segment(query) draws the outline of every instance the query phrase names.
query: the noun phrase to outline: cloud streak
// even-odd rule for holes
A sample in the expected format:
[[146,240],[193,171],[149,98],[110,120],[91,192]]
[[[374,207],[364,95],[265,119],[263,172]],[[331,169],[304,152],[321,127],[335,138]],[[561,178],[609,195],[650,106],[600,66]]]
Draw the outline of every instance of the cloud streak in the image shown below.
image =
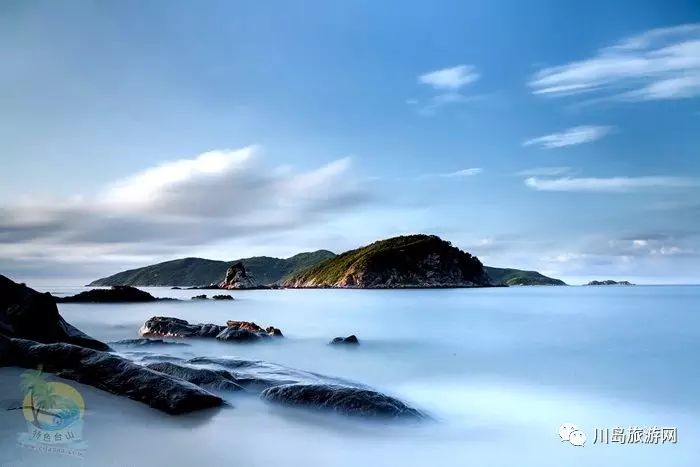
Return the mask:
[[445,68],[432,71],[423,74],[418,77],[419,83],[428,85],[439,91],[456,91],[467,85],[479,80],[480,76],[476,71],[475,67],[468,65],[459,65],[453,67]]
[[535,145],[547,149],[551,149],[564,147],[588,143],[598,140],[602,138],[611,132],[613,128],[609,126],[603,126],[585,125],[569,128],[563,131],[530,139],[523,142],[523,146],[528,146]]
[[260,162],[258,146],[251,146],[235,150],[220,150],[204,153],[192,158],[166,162],[110,184],[93,196],[56,201],[52,203],[36,202],[0,207],[0,260],[42,258],[45,252],[55,252],[57,257],[86,258],[128,257],[150,253],[176,252],[184,246],[200,246],[220,241],[299,229],[337,214],[341,210],[369,202],[369,197],[350,173],[351,163],[349,158],[339,159],[312,170],[298,172],[288,168],[270,168]]
[[633,177],[618,176],[605,178],[576,178],[572,177],[548,178],[528,177],[524,182],[526,186],[539,191],[584,192],[598,192],[619,193],[652,189],[684,188],[700,186],[700,180],[694,178],[666,176],[655,176]]
[[700,22],[650,30],[599,50],[593,57],[556,66],[544,68],[535,73],[528,84],[534,94],[555,97],[587,93],[595,93],[603,97],[631,101],[642,101],[690,98],[700,95]]

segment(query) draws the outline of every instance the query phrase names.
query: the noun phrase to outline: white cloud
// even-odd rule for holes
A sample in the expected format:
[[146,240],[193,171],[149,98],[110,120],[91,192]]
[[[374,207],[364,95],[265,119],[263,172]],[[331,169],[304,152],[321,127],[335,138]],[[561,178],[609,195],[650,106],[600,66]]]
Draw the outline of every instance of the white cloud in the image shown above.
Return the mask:
[[549,149],[557,148],[587,143],[601,139],[611,131],[613,127],[605,126],[584,125],[570,128],[563,131],[527,140],[523,142],[523,146],[536,145]]
[[442,91],[456,91],[468,84],[472,83],[479,79],[480,75],[476,72],[475,67],[468,65],[459,65],[457,66],[431,71],[423,74],[418,77],[418,83],[425,84],[431,86],[437,90]]
[[446,177],[465,177],[477,175],[483,173],[483,169],[479,168],[468,168],[449,173],[441,174],[441,176]]
[[351,162],[349,158],[339,159],[312,170],[297,171],[289,167],[267,167],[259,159],[259,147],[251,146],[236,150],[220,150],[204,153],[192,158],[166,162],[110,184],[93,196],[79,196],[71,199],[17,204],[0,207],[0,261],[45,258],[44,252],[55,252],[63,258],[68,251],[73,257],[108,258],[131,258],[135,254],[176,252],[183,247],[206,245],[221,241],[302,229],[316,222],[322,222],[346,208],[367,202],[368,195],[350,173]]
[[598,93],[604,96],[635,101],[688,98],[700,95],[700,23],[695,23],[651,30],[624,40],[609,47],[599,50],[597,54],[591,58],[539,70],[528,83],[534,94],[549,96],[560,96],[585,93]]
[[556,166],[548,166],[546,167],[537,167],[529,169],[526,169],[516,173],[515,175],[528,177],[535,176],[554,176],[567,174],[573,171],[570,167]]
[[530,177],[524,180],[527,187],[542,191],[596,192],[627,192],[639,190],[659,188],[671,188],[694,187],[700,186],[700,180],[692,178],[667,176],[620,177],[596,178],[575,178],[571,177],[553,178],[544,178]]

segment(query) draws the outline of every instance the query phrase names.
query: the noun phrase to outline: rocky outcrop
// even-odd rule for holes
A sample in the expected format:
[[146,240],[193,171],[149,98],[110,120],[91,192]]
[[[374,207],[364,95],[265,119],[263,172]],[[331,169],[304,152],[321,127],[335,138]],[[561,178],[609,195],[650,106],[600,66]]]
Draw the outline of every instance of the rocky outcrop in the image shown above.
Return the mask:
[[234,299],[231,295],[219,294],[220,295],[215,295],[211,298],[214,300],[225,301],[230,300],[234,300]]
[[211,324],[191,324],[184,320],[170,317],[153,317],[146,321],[139,331],[139,334],[145,337],[174,337],[187,338],[194,337],[209,338],[237,342],[248,342],[275,337],[282,337],[282,332],[278,329],[271,326],[264,330],[254,322],[240,321],[227,321],[226,326]]
[[150,369],[176,377],[197,385],[211,390],[224,391],[238,391],[243,390],[243,387],[236,383],[231,373],[224,370],[213,370],[205,368],[194,368],[169,362],[162,362],[158,363],[153,363],[146,365]]
[[189,346],[189,344],[182,342],[167,341],[161,339],[138,338],[134,339],[126,339],[109,343],[113,346],[134,347],[168,346]]
[[462,251],[434,235],[412,235],[396,237],[379,241],[358,249],[349,251],[299,273],[284,282],[284,286],[293,288],[316,287],[361,288],[428,288],[488,286],[493,285],[481,262],[469,253]]
[[64,342],[98,350],[108,350],[109,346],[83,333],[65,321],[60,315],[53,296],[48,293],[40,293],[22,284],[17,284],[6,277],[0,275],[0,333],[8,337],[27,339],[42,343]]
[[261,397],[265,400],[292,406],[308,407],[336,412],[344,415],[377,418],[402,418],[419,420],[425,417],[422,413],[399,400],[376,391],[369,389],[327,384],[300,384],[296,383],[274,386],[263,391]]
[[219,283],[218,286],[223,289],[250,289],[259,287],[251,273],[247,272],[242,262],[238,262],[228,267],[224,280]]
[[333,339],[333,340],[329,342],[329,345],[347,345],[352,346],[359,345],[359,341],[357,337],[355,335],[351,335],[344,338],[342,337],[337,337]]
[[0,337],[0,364],[35,369],[39,367],[62,378],[73,380],[115,394],[128,397],[170,414],[180,414],[223,405],[224,400],[189,382],[142,366],[110,353],[64,343],[42,344],[22,339],[11,339]]
[[603,286],[614,285],[629,286],[634,285],[628,281],[623,281],[605,280],[601,281],[593,280],[586,284],[586,285],[591,286]]
[[60,303],[119,303],[142,302],[151,302],[159,300],[150,294],[130,286],[114,286],[109,289],[94,289],[71,296],[67,297],[57,297],[56,301]]

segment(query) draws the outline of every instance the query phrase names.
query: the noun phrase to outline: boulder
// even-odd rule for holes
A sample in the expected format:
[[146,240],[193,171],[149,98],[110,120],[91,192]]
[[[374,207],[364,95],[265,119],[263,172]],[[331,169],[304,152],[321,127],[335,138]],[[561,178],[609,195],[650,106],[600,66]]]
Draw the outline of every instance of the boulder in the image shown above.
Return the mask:
[[150,346],[161,346],[165,345],[176,346],[190,346],[187,343],[179,342],[168,341],[160,339],[138,338],[134,339],[126,339],[109,343],[112,345],[117,346],[139,347]]
[[234,298],[230,295],[221,294],[219,295],[215,295],[211,298],[214,300],[234,300]]
[[150,302],[157,301],[157,298],[146,292],[130,286],[113,286],[109,289],[94,289],[82,292],[73,296],[58,298],[57,296],[56,301],[60,303],[119,303],[142,302]]
[[254,277],[248,272],[246,270],[242,262],[238,262],[228,267],[224,280],[219,283],[217,287],[224,289],[246,289],[257,288],[257,284]]
[[209,337],[214,338],[227,327],[221,326],[211,324],[190,324],[186,321],[181,319],[170,317],[158,317],[153,317],[146,321],[139,331],[140,335],[146,337]]
[[17,284],[4,276],[0,275],[0,333],[8,337],[27,339],[42,343],[64,342],[98,350],[110,350],[108,345],[86,335],[65,321],[60,315],[53,296],[48,293],[40,293],[22,284]]
[[223,370],[215,370],[204,368],[194,368],[169,362],[162,362],[158,363],[153,363],[146,365],[150,369],[182,379],[201,387],[205,387],[212,390],[233,391],[243,390],[243,387],[236,383],[230,372]]
[[202,294],[200,295],[196,295],[190,298],[193,300],[207,300],[208,298],[206,294]]
[[265,400],[291,406],[307,407],[330,411],[345,415],[375,418],[401,418],[418,420],[426,418],[421,412],[392,397],[370,389],[339,385],[327,384],[301,384],[297,383],[274,386],[263,391],[260,396]]
[[338,337],[334,338],[331,342],[328,343],[331,345],[351,345],[349,346],[359,345],[359,341],[357,337],[355,335],[351,335],[349,336],[344,338],[342,337]]
[[268,338],[272,336],[282,337],[282,331],[272,326],[264,329],[253,322],[228,320],[226,326],[210,324],[190,324],[185,320],[169,317],[153,317],[146,321],[139,331],[140,335],[147,337],[195,337],[216,338],[220,340],[239,342],[250,342]]
[[185,380],[141,366],[126,359],[110,353],[64,343],[43,344],[23,339],[10,339],[0,336],[0,364],[35,369],[39,367],[62,378],[73,380],[114,394],[128,397],[170,414],[180,414],[224,405],[224,401],[217,396]]

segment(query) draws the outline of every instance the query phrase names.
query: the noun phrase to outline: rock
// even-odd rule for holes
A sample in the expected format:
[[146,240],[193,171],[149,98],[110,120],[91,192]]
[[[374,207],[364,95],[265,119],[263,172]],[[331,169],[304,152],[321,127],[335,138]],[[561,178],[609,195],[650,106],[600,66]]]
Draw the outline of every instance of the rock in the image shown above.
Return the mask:
[[359,341],[357,337],[355,335],[351,335],[345,338],[341,337],[337,337],[332,340],[329,344],[332,345],[359,345]]
[[177,286],[175,286],[170,288],[173,290],[181,290],[181,287]]
[[222,340],[230,341],[247,342],[257,341],[263,338],[267,338],[271,337],[264,333],[258,333],[245,329],[240,329],[231,327],[227,327],[220,333],[216,337],[217,339]]
[[169,317],[153,317],[146,321],[139,331],[140,335],[146,337],[209,337],[214,338],[226,327],[212,324],[190,324],[185,320]]
[[616,285],[628,286],[635,285],[627,281],[623,281],[605,280],[601,281],[593,280],[586,284],[587,286]]
[[314,384],[334,384],[357,387],[364,387],[350,381],[303,370],[286,367],[272,362],[226,357],[215,358],[209,357],[198,357],[183,362],[189,365],[206,366],[215,369],[225,369],[229,371],[236,382],[250,392],[257,393],[265,389],[283,384],[301,383]]
[[43,370],[111,393],[128,397],[170,414],[180,414],[224,405],[224,401],[217,396],[187,381],[142,366],[110,353],[64,343],[42,344],[22,339],[9,339],[0,336],[0,364],[36,369],[41,366]]
[[40,293],[22,284],[17,284],[4,276],[0,275],[0,334],[13,338],[21,338],[43,343],[64,342],[98,350],[110,350],[108,345],[86,335],[65,321],[60,315],[53,296],[47,293]]
[[242,262],[238,262],[228,267],[224,280],[218,284],[219,287],[225,289],[245,289],[256,288],[257,284],[253,276],[247,272]]
[[57,296],[56,301],[60,303],[118,303],[141,302],[151,302],[159,300],[150,294],[130,286],[114,286],[109,289],[94,289],[82,292],[76,295],[61,298]]
[[152,339],[144,338],[140,339],[126,339],[118,341],[112,342],[110,344],[118,346],[140,347],[149,346],[159,346],[163,345],[180,346],[189,346],[189,344],[181,342],[166,341],[161,339]]
[[283,334],[280,329],[277,328],[272,326],[269,326],[265,331],[270,335],[274,337],[284,337]]
[[203,295],[196,295],[190,298],[193,300],[207,300],[208,298],[206,294],[201,294]]
[[236,342],[250,342],[268,338],[272,336],[281,337],[282,334],[280,330],[272,326],[264,329],[253,322],[241,321],[227,321],[226,327],[212,324],[189,324],[186,320],[168,317],[154,317],[145,322],[139,331],[140,335],[147,337],[203,337]]
[[211,298],[214,300],[234,300],[234,298],[232,296],[228,295],[220,294],[222,295],[215,295]]
[[422,413],[399,400],[376,391],[370,389],[328,384],[300,384],[296,383],[275,386],[262,391],[261,396],[264,400],[292,406],[309,407],[336,412],[344,415],[377,418],[402,418],[419,420],[425,418]]
[[193,368],[168,362],[162,362],[160,363],[153,363],[146,365],[150,369],[182,379],[201,387],[205,387],[212,390],[233,391],[243,390],[243,387],[237,384],[229,371],[221,370],[214,370],[203,368]]

